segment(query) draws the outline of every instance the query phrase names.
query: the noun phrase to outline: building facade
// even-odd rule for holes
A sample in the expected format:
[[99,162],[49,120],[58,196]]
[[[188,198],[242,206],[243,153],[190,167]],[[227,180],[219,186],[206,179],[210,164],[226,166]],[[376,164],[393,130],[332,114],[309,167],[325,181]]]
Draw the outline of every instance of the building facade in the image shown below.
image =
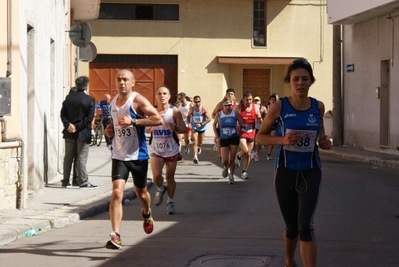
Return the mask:
[[[54,1],[46,0],[40,1],[40,6],[36,1],[20,0],[0,1],[0,29],[3,37],[0,41],[0,63],[0,119],[1,123],[0,158],[0,210],[20,209],[26,207],[26,201],[29,194],[45,186],[47,182],[57,177],[62,171],[62,164],[64,145],[61,133],[63,125],[60,121],[60,111],[62,102],[74,81],[75,75],[74,58],[75,50],[69,39],[68,32],[73,22],[77,17],[86,18],[98,16],[99,1],[89,0],[69,1],[71,0]],[[94,11],[93,15],[88,14],[90,10]]]
[[[327,23],[326,0],[183,0],[171,1],[161,0],[150,1],[114,0],[66,0],[58,1],[42,0],[38,6],[35,1],[21,0],[9,0],[0,2],[0,30],[8,36],[0,40],[1,46],[8,48],[0,51],[0,76],[6,84],[9,80],[12,95],[9,99],[10,112],[3,111],[6,92],[1,92],[0,114],[2,135],[0,146],[0,200],[0,210],[24,208],[29,193],[40,189],[49,181],[61,180],[64,151],[64,143],[61,132],[63,127],[59,115],[62,103],[77,76],[86,75],[90,78],[89,93],[99,102],[105,93],[116,94],[114,76],[119,69],[128,68],[134,72],[137,83],[135,89],[155,103],[154,90],[164,84],[170,87],[173,95],[183,91],[189,96],[200,95],[204,106],[211,111],[223,97],[227,88],[235,88],[237,100],[248,90],[261,97],[263,104],[267,103],[269,96],[274,93],[280,96],[288,95],[290,90],[283,80],[287,67],[295,58],[304,57],[313,65],[316,82],[311,88],[310,95],[324,101],[327,111],[332,108],[332,68],[331,54],[332,26]],[[91,43],[96,49],[95,58],[88,58],[70,42],[69,31],[77,21],[83,22],[88,21],[92,30]],[[208,127],[206,135],[213,136],[212,127]]]
[[[114,77],[118,69],[125,67],[134,71],[137,81],[135,89],[146,96],[151,102],[155,101],[154,91],[157,86],[165,84],[171,89],[172,96],[179,92],[184,92],[189,96],[201,95],[203,104],[211,111],[223,97],[227,88],[234,88],[239,102],[244,92],[248,90],[261,97],[263,104],[267,104],[269,96],[274,93],[283,96],[289,94],[289,88],[282,82],[288,65],[297,57],[306,57],[313,66],[317,81],[311,88],[311,95],[325,102],[327,110],[331,109],[332,80],[331,75],[331,49],[332,27],[327,24],[326,9],[326,1],[298,0],[269,0],[265,1],[243,0],[220,1],[206,0],[179,0],[172,3],[166,0],[120,1],[101,1],[99,18],[91,23],[93,34],[93,42],[97,48],[97,56],[94,61],[86,63],[80,62],[79,69],[91,78],[90,93],[99,102],[105,93],[116,94]],[[213,136],[212,127],[208,127],[206,135]]]
[[399,114],[399,105],[395,104],[399,96],[399,85],[398,66],[399,52],[398,48],[399,42],[399,2],[394,0],[353,1],[335,0],[328,2],[328,20],[330,24],[342,25],[342,88],[343,140],[345,145],[360,147],[366,149],[396,154],[399,146],[399,122],[396,118]]

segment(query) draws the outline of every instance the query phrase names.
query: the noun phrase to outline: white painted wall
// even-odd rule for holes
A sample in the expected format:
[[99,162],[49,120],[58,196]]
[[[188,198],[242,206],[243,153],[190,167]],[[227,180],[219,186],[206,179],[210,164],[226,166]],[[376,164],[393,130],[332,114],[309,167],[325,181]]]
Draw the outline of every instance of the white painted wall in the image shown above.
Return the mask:
[[[48,179],[52,179],[58,175],[59,166],[58,162],[61,138],[59,113],[65,93],[70,88],[65,88],[68,83],[65,79],[65,73],[70,70],[66,68],[65,49],[68,42],[65,24],[66,16],[66,11],[69,11],[69,1],[62,1],[42,0],[39,6],[36,1],[22,0],[21,4],[19,22],[20,53],[19,58],[20,62],[19,69],[15,70],[14,77],[20,79],[20,96],[19,103],[14,103],[20,106],[22,119],[22,134],[26,147],[26,153],[27,173],[29,188],[35,190],[43,187],[45,165],[44,161],[45,135],[45,127],[47,128],[48,166]],[[27,25],[34,27],[27,36]]]
[[[376,87],[380,86],[380,64],[382,60],[391,60],[390,87],[390,101],[389,105],[390,127],[389,133],[390,139],[390,147],[388,150],[392,153],[396,153],[396,148],[399,144],[399,106],[397,102],[399,98],[399,53],[397,47],[399,39],[399,34],[392,29],[399,29],[399,20],[388,20],[384,16],[353,25],[343,27],[343,53],[344,77],[343,95],[344,103],[344,141],[346,145],[360,147],[372,150],[379,150],[380,132],[380,101],[376,96],[375,91]],[[350,74],[345,71],[346,64],[355,64],[355,71]]]
[[328,9],[329,23],[333,23],[342,19],[356,15],[391,3],[397,2],[397,0],[327,0]]

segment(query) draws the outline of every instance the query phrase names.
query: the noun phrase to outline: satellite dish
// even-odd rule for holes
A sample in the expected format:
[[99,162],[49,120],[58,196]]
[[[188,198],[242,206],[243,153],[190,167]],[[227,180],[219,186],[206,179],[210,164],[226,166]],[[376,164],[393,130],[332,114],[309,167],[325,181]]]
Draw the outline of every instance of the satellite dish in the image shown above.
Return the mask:
[[87,46],[90,42],[92,36],[92,32],[91,27],[87,22],[77,22],[72,25],[72,26],[69,32],[69,36],[71,41],[74,45],[79,47],[83,47]]
[[97,49],[95,45],[91,42],[86,46],[84,47],[79,47],[79,60],[83,61],[84,62],[90,62],[94,60],[97,55]]

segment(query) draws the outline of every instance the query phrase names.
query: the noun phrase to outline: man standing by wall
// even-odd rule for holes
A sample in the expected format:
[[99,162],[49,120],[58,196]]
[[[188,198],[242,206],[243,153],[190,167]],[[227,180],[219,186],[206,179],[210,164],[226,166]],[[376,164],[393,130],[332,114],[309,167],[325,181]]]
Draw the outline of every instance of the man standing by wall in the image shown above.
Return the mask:
[[86,167],[91,139],[91,123],[94,113],[94,99],[85,93],[89,83],[89,78],[86,76],[80,76],[75,81],[77,92],[72,94],[69,94],[63,102],[60,116],[64,126],[63,137],[65,140],[65,152],[63,170],[64,177],[61,181],[64,188],[70,185],[69,181],[72,164],[75,156],[78,170],[78,181],[80,189],[96,189],[97,185],[92,185],[88,180],[88,175]]

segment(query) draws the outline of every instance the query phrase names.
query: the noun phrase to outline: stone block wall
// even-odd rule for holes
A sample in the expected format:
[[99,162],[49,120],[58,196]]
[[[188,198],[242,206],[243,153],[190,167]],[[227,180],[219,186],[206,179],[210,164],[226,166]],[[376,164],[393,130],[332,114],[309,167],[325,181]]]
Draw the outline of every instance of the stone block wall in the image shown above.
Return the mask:
[[16,209],[17,189],[18,173],[18,167],[17,148],[6,148],[4,149],[0,149],[0,207],[0,211]]

